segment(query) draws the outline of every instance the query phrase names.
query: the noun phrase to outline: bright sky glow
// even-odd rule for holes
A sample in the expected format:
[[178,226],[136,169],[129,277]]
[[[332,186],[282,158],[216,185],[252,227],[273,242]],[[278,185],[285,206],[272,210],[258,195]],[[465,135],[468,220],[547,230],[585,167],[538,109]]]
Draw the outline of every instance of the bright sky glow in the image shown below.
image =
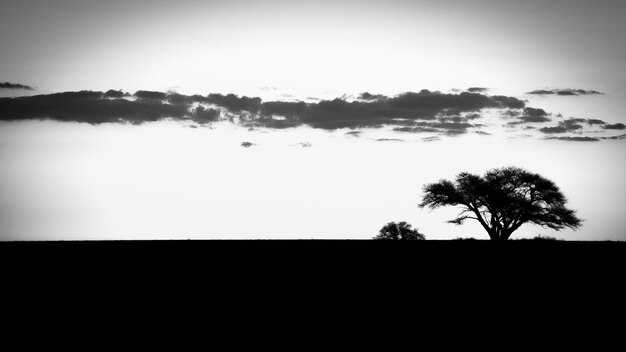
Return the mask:
[[[390,96],[423,89],[452,93],[472,87],[490,88],[485,94],[516,97],[551,114],[551,127],[569,117],[604,120],[608,124],[626,123],[626,34],[624,1],[494,1],[293,1],[269,0],[161,1],[0,0],[0,80],[34,86],[34,91],[0,89],[0,98],[71,91],[120,89],[131,94],[137,90],[174,91],[185,94],[231,93],[285,101],[344,98],[349,100],[366,91]],[[418,210],[422,185],[466,171],[481,173],[491,168],[511,165],[523,167],[556,181],[585,222],[581,230],[556,232],[525,226],[513,237],[530,237],[541,234],[575,240],[626,240],[625,199],[624,139],[582,143],[546,139],[538,130],[509,130],[495,112],[477,121],[489,135],[468,134],[426,142],[427,134],[393,132],[390,128],[362,129],[360,136],[346,135],[349,129],[327,130],[303,126],[287,129],[258,128],[253,130],[224,121],[194,128],[177,120],[128,125],[25,120],[0,122],[0,239],[227,238],[370,238],[388,221],[407,221],[431,238],[487,237],[476,223],[457,226],[444,223],[456,213],[455,209]],[[580,89],[600,91],[601,95],[541,96],[526,93],[538,89]],[[601,137],[625,134],[625,130],[606,130],[596,127],[584,136]],[[248,148],[240,146],[245,140],[255,144]]]

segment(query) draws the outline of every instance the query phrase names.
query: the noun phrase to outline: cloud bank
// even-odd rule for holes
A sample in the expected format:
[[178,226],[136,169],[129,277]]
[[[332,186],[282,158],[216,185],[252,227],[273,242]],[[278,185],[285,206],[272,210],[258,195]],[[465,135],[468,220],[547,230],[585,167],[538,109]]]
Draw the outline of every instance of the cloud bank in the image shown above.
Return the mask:
[[[446,94],[434,91],[408,92],[392,97],[362,93],[359,100],[350,101],[340,98],[312,103],[275,101],[264,102],[258,97],[237,96],[233,94],[210,94],[206,96],[140,90],[131,95],[122,91],[110,90],[106,92],[83,91],[0,99],[0,120],[44,119],[84,122],[92,124],[120,122],[142,123],[166,118],[214,121],[223,113],[240,116],[242,124],[274,128],[293,127],[303,125],[324,129],[375,127],[392,125],[421,127],[416,121],[433,120],[442,115],[451,116],[469,112],[476,112],[486,108],[509,108],[524,107],[524,102],[513,97],[491,96],[475,93]],[[207,108],[201,104],[214,107]]]
[[[536,126],[553,121],[552,114],[540,108],[526,106],[525,102],[515,97],[483,94],[487,88],[473,87],[466,91],[452,94],[424,89],[418,92],[407,92],[392,96],[364,92],[352,99],[346,96],[330,100],[319,100],[314,102],[292,101],[264,101],[258,97],[239,96],[232,94],[185,95],[174,92],[166,92],[139,90],[132,94],[120,90],[67,92],[41,95],[0,98],[0,120],[8,121],[32,119],[48,119],[60,121],[82,122],[96,125],[104,123],[123,123],[138,124],[166,119],[179,120],[201,125],[222,121],[228,121],[250,128],[282,129],[303,126],[326,130],[349,129],[346,135],[360,136],[360,130],[366,128],[385,128],[397,133],[431,133],[450,136],[462,135],[470,132],[486,136],[492,134],[481,130],[486,126],[481,119],[490,111],[497,111],[501,119],[508,120],[507,127],[528,130],[536,130],[542,134],[561,134],[572,133],[581,134],[584,130],[597,126],[604,130],[625,130],[626,126],[622,123],[609,124],[602,120],[574,118],[563,120],[552,126]],[[570,137],[560,135],[557,139],[588,141],[582,136]]]

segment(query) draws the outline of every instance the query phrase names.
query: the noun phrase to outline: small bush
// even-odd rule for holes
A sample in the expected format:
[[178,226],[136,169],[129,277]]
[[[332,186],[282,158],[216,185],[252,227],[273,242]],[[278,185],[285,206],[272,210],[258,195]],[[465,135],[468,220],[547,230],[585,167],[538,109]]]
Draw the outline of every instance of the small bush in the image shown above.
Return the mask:
[[531,239],[533,240],[550,241],[562,241],[562,239],[558,239],[554,237],[548,236],[539,235]]
[[372,239],[379,240],[425,240],[425,236],[416,230],[418,229],[413,229],[411,225],[403,221],[398,223],[391,222],[384,226],[380,231],[378,235]]
[[559,239],[554,237],[541,235],[538,235],[532,238],[526,238],[516,239],[518,240],[525,241],[523,240],[529,241],[527,240],[534,241],[563,241],[563,239]]

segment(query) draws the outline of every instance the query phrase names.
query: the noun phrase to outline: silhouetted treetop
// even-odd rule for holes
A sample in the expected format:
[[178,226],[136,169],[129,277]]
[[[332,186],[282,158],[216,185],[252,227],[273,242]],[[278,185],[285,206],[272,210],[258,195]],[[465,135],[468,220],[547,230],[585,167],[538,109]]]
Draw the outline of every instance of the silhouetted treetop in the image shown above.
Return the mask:
[[420,207],[428,207],[432,209],[444,206],[462,206],[463,210],[457,217],[449,222],[460,225],[467,219],[477,220],[488,233],[492,240],[507,240],[523,223],[531,223],[556,230],[562,229],[566,227],[576,229],[581,226],[582,220],[576,217],[575,212],[565,207],[566,199],[557,186],[551,181],[539,175],[517,167],[505,167],[507,168],[492,169],[481,176],[465,172],[458,174],[454,182],[448,180],[444,180],[424,186],[424,195]]
[[403,221],[398,223],[391,222],[385,225],[380,231],[378,235],[373,238],[379,240],[424,240],[425,236],[417,231],[417,229],[412,229],[411,225]]

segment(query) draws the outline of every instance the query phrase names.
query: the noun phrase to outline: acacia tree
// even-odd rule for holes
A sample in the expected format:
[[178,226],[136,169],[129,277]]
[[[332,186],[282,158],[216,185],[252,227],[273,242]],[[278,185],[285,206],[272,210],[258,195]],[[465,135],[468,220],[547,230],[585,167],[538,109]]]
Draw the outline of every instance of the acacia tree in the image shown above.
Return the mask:
[[507,240],[522,224],[531,223],[556,230],[560,230],[566,227],[576,229],[581,226],[582,220],[576,217],[575,212],[565,207],[566,199],[557,186],[551,181],[537,174],[515,167],[508,167],[489,170],[483,177],[465,172],[458,174],[455,181],[441,180],[424,186],[424,196],[419,206],[433,209],[443,206],[461,206],[463,210],[457,217],[449,222],[459,225],[468,219],[477,220],[487,232],[491,240]]
[[373,238],[379,240],[424,240],[425,236],[417,231],[417,229],[413,229],[410,224],[403,221],[398,223],[391,222],[385,225],[380,231],[378,235]]

